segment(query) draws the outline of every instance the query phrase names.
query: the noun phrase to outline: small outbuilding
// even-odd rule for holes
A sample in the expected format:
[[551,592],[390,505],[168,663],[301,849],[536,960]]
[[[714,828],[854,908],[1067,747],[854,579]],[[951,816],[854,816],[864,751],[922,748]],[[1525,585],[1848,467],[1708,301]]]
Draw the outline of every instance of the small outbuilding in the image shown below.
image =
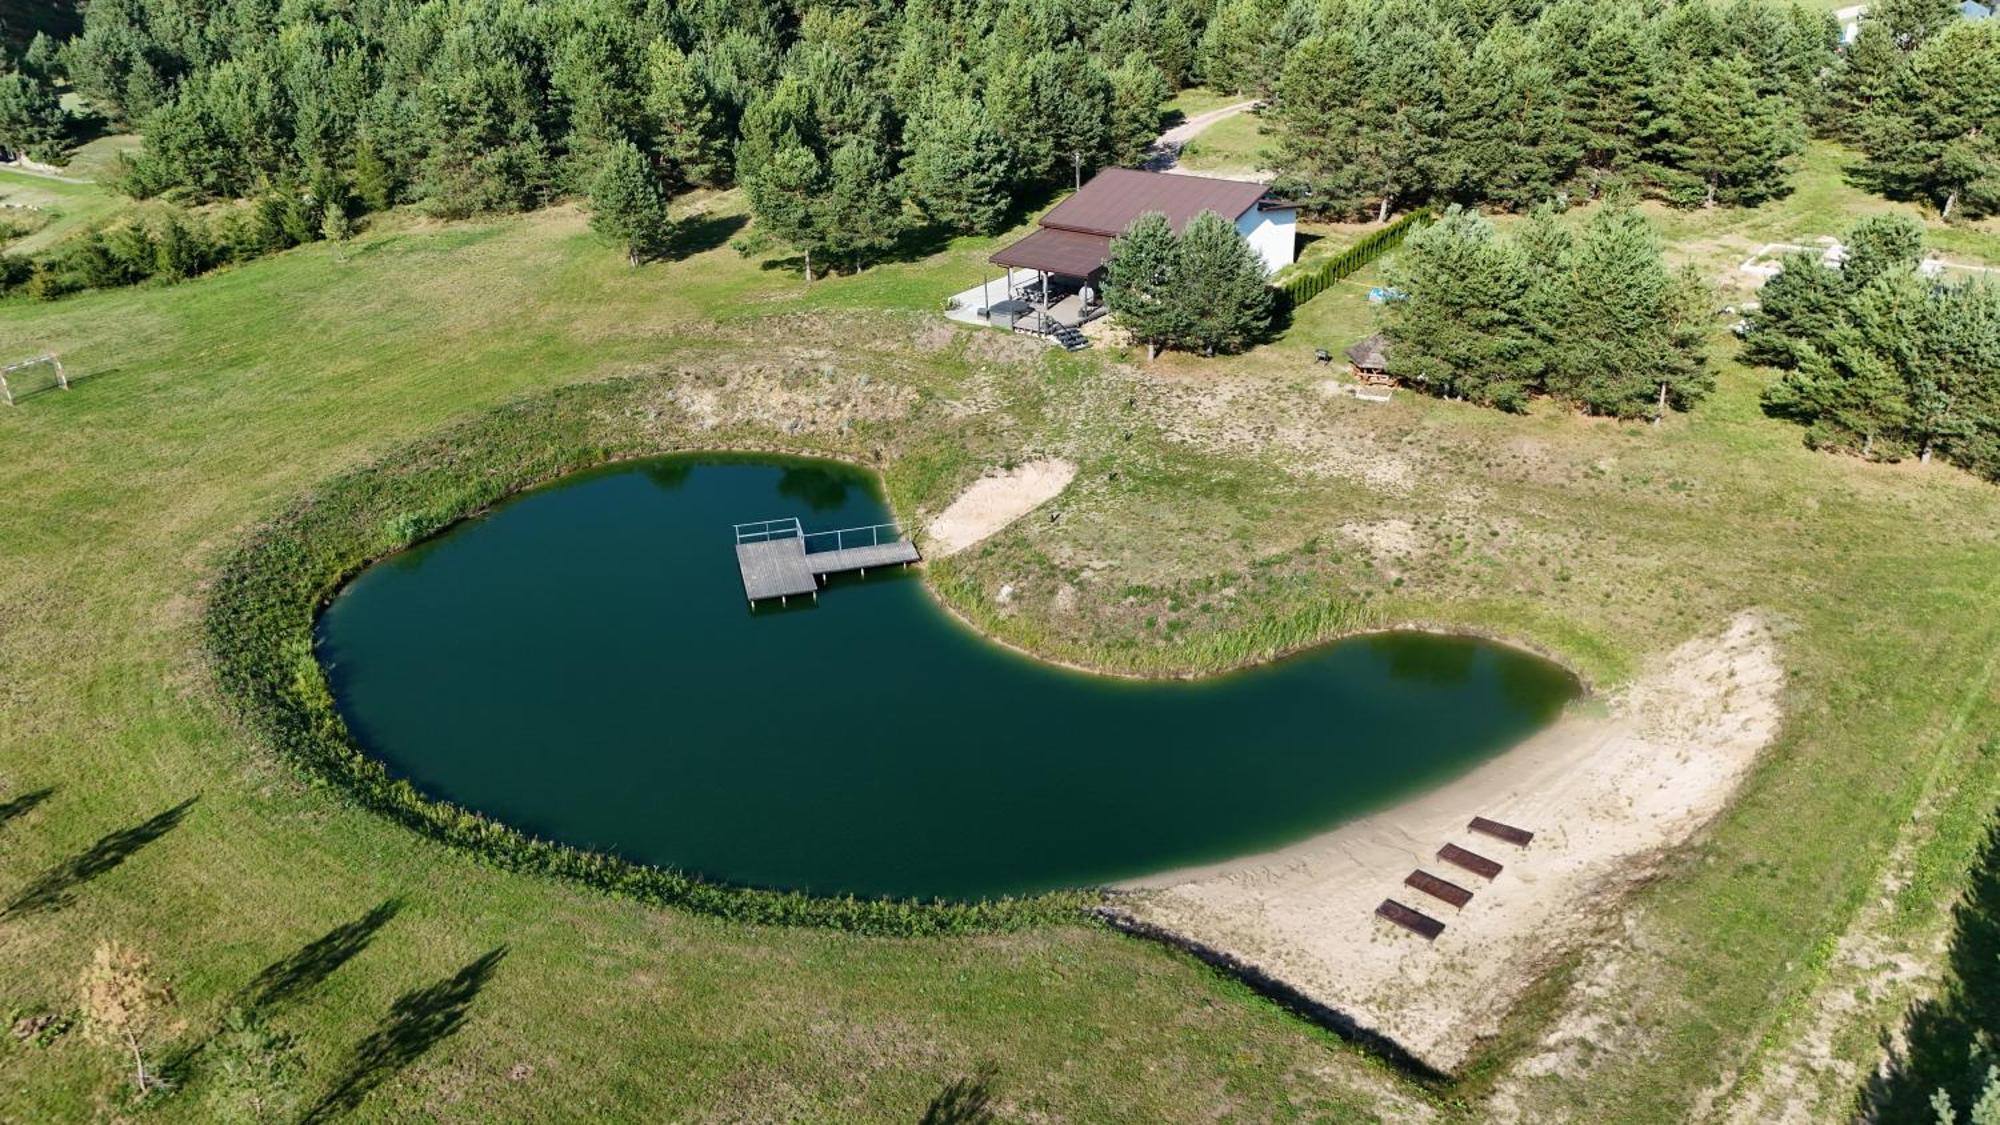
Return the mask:
[[1368,336],[1345,349],[1351,372],[1358,381],[1371,385],[1388,385],[1394,381],[1389,374],[1387,357],[1388,341],[1384,335],[1379,333]]

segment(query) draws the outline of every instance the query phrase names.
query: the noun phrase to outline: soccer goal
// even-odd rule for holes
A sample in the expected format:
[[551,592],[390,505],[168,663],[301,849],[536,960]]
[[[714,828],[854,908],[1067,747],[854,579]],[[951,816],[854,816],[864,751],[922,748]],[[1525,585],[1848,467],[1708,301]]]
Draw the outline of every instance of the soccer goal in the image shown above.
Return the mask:
[[19,399],[38,392],[53,389],[69,390],[69,383],[61,359],[53,352],[0,367],[0,397],[10,406],[17,405]]

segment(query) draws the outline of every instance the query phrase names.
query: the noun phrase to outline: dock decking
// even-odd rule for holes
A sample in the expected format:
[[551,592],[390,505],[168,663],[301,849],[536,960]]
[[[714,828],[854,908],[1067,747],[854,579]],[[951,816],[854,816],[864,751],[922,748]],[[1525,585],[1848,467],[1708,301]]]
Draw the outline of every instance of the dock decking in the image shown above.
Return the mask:
[[736,525],[736,550],[745,596],[752,605],[764,599],[816,595],[821,577],[919,561],[922,557],[911,540],[892,524],[806,534],[796,518]]

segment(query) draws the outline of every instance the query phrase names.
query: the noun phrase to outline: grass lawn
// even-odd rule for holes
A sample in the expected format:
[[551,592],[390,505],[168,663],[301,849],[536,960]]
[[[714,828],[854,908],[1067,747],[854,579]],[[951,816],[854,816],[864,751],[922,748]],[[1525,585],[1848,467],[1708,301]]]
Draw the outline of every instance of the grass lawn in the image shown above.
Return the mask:
[[29,229],[23,236],[0,245],[8,253],[30,255],[46,250],[64,238],[131,205],[128,201],[95,185],[0,168],[0,204],[11,205],[0,209],[0,221],[16,221]]
[[[79,381],[0,416],[0,901],[0,1007],[23,1015],[66,1006],[93,942],[114,936],[148,951],[174,982],[179,1029],[163,1054],[195,1046],[248,988],[301,1046],[300,1095],[383,1119],[915,1119],[953,1083],[983,1081],[1005,1118],[1092,1120],[1487,1118],[1498,1095],[1529,1120],[1679,1121],[1736,1096],[1813,1016],[1837,944],[1901,847],[1934,873],[1891,931],[1916,946],[1941,923],[1977,836],[1933,827],[1991,790],[1971,748],[2000,722],[1993,672],[2000,622],[2000,490],[1941,466],[1877,466],[1817,455],[1755,405],[1766,376],[1735,365],[1718,321],[1716,400],[1654,429],[1544,411],[1518,418],[1405,394],[1382,406],[1326,397],[1310,355],[1368,329],[1367,270],[1304,306],[1288,336],[1245,357],[1122,365],[1104,351],[1064,357],[1011,336],[944,327],[937,302],[976,279],[995,239],[963,239],[921,259],[806,286],[778,262],[733,251],[741,204],[724,194],[690,201],[702,215],[683,260],[631,270],[567,208],[469,225],[395,219],[345,245],[315,245],[179,286],[0,304],[0,351],[60,350]],[[1577,957],[1487,1061],[1454,1088],[1430,1091],[1177,954],[1082,925],[994,937],[908,941],[731,925],[487,868],[314,790],[232,722],[203,666],[196,624],[216,560],[256,522],[324,480],[484,411],[576,380],[667,372],[661,416],[678,432],[878,454],[901,512],[936,511],[985,468],[1042,453],[1069,457],[1082,472],[1054,509],[931,571],[939,595],[1003,638],[1052,655],[1135,668],[1216,667],[1330,618],[1498,631],[1556,651],[1607,690],[1662,652],[1754,607],[1784,626],[1789,721],[1731,811],[1612,919],[1602,948]],[[22,1120],[116,1116],[119,1057],[69,1034],[44,1047],[0,1046],[0,1091]],[[186,1087],[147,1112],[163,1120],[207,1120],[212,1077],[197,1055]],[[1799,1094],[1824,1107],[1848,1095],[1835,1076]],[[1368,528],[1407,524],[1386,555]],[[1866,1056],[1865,1033],[1835,1043],[1843,1059]]]
[[1262,154],[1275,142],[1263,130],[1262,118],[1255,111],[1246,111],[1223,119],[1211,125],[1187,143],[1180,156],[1179,166],[1189,172],[1246,175],[1260,173],[1267,168]]
[[121,133],[96,137],[73,150],[62,171],[68,176],[102,182],[118,171],[120,157],[127,154],[136,154],[141,144],[141,138],[137,134]]
[[1177,92],[1167,104],[1166,111],[1172,123],[1246,100],[1246,96],[1225,92],[1214,91],[1204,87],[1190,87]]

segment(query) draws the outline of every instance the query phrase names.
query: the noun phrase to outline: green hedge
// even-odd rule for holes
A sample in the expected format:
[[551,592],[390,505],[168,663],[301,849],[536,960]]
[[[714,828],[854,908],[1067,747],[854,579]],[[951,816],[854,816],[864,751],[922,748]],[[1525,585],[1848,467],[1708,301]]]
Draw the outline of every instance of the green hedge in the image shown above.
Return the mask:
[[1434,213],[1426,207],[1404,215],[1378,230],[1369,233],[1341,252],[1299,271],[1277,283],[1276,287],[1289,305],[1295,307],[1356,272],[1402,242],[1410,231],[1429,223]]
[[[309,778],[349,801],[503,868],[565,878],[615,894],[749,923],[822,926],[860,933],[907,936],[999,931],[1082,919],[1098,896],[1083,890],[972,903],[835,898],[721,885],[679,872],[537,839],[471,811],[426,795],[359,748],[339,715],[314,649],[315,614],[345,581],[375,560],[529,486],[612,460],[672,451],[675,443],[658,421],[667,381],[659,375],[567,388],[485,415],[372,466],[336,478],[260,526],[225,557],[204,614],[203,629],[216,680],[238,715]],[[700,448],[760,444],[758,432],[745,430],[704,435]]]

